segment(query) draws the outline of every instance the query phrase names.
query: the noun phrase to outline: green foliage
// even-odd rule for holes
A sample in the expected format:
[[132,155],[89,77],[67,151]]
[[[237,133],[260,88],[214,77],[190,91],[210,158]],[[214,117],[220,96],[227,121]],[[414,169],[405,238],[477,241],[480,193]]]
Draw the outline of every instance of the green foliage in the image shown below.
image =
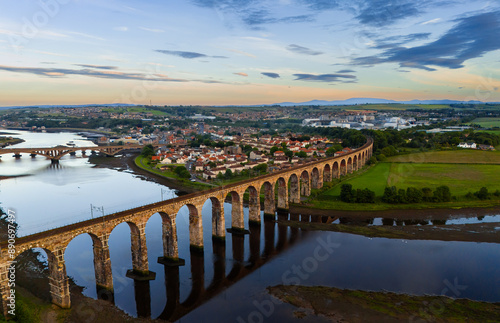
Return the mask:
[[179,166],[175,168],[174,171],[180,178],[186,178],[186,179],[191,177],[191,175],[188,170],[187,170],[185,166]]
[[370,157],[370,158],[367,163],[369,164],[367,165],[373,165],[377,163],[377,158],[374,156]]
[[260,164],[254,167],[253,170],[256,172],[261,172],[259,173],[263,174],[267,172],[268,165],[265,163],[261,163],[263,164]]
[[233,177],[233,173],[231,169],[227,169],[224,176],[225,179],[229,179]]
[[155,155],[155,151],[153,146],[151,144],[147,144],[149,145],[144,146],[142,150],[141,155],[145,157],[151,157],[151,156]]
[[361,189],[357,189],[356,194],[356,203],[375,203],[375,192],[372,191],[367,188],[366,188],[362,190]]
[[447,202],[451,201],[451,195],[449,187],[445,185],[444,185],[437,187],[433,194],[434,200],[434,202]]
[[341,189],[340,197],[341,201],[349,203],[354,202],[355,202],[356,198],[356,191],[353,190],[351,184],[342,184]]
[[300,152],[295,153],[296,156],[300,158],[305,158],[307,157],[307,153],[303,151],[298,151]]

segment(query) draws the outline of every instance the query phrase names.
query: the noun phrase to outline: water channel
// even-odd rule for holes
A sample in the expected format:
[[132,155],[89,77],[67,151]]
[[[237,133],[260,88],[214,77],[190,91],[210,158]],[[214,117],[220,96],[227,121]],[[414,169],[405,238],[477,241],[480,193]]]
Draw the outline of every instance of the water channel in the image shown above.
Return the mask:
[[[262,317],[267,321],[304,321],[293,316],[293,308],[289,305],[272,303],[272,311],[263,310],[262,304],[271,304],[272,298],[266,291],[266,287],[279,284],[319,285],[362,290],[387,291],[420,295],[441,295],[493,302],[500,302],[500,245],[491,243],[455,242],[373,238],[337,232],[309,232],[291,228],[282,223],[262,219],[261,226],[248,226],[248,209],[245,207],[245,223],[251,234],[240,236],[227,233],[225,244],[211,241],[211,203],[208,199],[203,208],[204,252],[200,254],[189,250],[189,228],[187,207],[182,208],[177,215],[179,256],[187,261],[183,267],[167,267],[157,262],[157,258],[163,255],[161,216],[153,214],[145,227],[150,270],[156,273],[156,279],[145,282],[138,282],[126,277],[126,271],[132,268],[129,226],[124,223],[114,228],[109,240],[113,276],[115,305],[130,315],[183,321],[216,322],[230,321],[249,322]],[[0,201],[3,208],[16,210],[20,236],[103,215],[142,205],[177,196],[176,191],[127,171],[94,167],[85,156],[64,156],[56,167],[43,157],[32,158],[27,154],[18,159],[4,154],[0,163],[0,176],[28,175],[0,180]],[[67,272],[89,297],[97,298],[94,274],[92,242],[88,235],[80,235],[71,242],[65,252]],[[54,146],[72,141],[79,146],[92,146],[86,139],[73,133],[32,133],[21,131],[10,131],[26,141],[13,147]],[[226,228],[231,226],[231,204],[225,202]],[[382,220],[375,220],[372,224],[379,225]],[[96,207],[91,213],[91,204]],[[459,289],[449,287],[460,285]]]

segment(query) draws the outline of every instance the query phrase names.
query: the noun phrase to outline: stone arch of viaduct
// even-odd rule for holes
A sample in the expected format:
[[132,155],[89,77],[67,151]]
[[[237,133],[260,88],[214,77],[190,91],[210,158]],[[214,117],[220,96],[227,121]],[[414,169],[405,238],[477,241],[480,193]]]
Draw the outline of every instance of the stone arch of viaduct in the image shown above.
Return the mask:
[[264,215],[275,216],[277,210],[287,210],[290,203],[300,203],[300,196],[309,196],[312,188],[321,188],[325,182],[355,171],[364,166],[372,155],[373,141],[369,137],[365,145],[341,156],[326,158],[244,181],[151,204],[23,237],[17,238],[15,252],[8,254],[8,241],[0,241],[0,290],[4,313],[8,311],[9,281],[9,263],[22,253],[33,248],[43,248],[48,257],[52,303],[67,309],[71,305],[68,280],[64,258],[65,251],[69,243],[76,237],[82,234],[88,234],[92,238],[93,244],[95,276],[98,289],[112,291],[113,285],[108,240],[111,233],[116,226],[122,223],[127,223],[131,231],[132,272],[136,275],[146,277],[152,274],[149,270],[145,230],[149,218],[157,213],[162,217],[163,250],[164,257],[158,260],[173,266],[183,263],[178,254],[176,220],[178,213],[182,207],[187,206],[189,210],[189,237],[191,249],[203,250],[202,207],[209,198],[212,203],[212,236],[216,239],[225,240],[225,217],[223,204],[227,197],[232,201],[231,222],[233,232],[244,231],[243,196],[247,191],[249,195],[249,222],[260,222],[261,216],[260,193],[264,192],[265,198],[263,207]]

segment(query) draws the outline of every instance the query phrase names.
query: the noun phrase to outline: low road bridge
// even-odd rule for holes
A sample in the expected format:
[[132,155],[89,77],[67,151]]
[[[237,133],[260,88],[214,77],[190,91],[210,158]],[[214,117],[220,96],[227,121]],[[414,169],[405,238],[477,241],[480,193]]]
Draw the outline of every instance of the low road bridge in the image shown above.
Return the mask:
[[[0,148],[0,156],[4,154],[13,154],[13,156],[17,158],[21,158],[21,153],[30,154],[32,158],[38,155],[46,157],[52,160],[53,163],[57,163],[60,158],[68,154],[75,155],[79,150],[84,156],[87,152],[85,151],[98,152],[102,153],[108,156],[112,156],[120,152],[125,150],[136,149],[141,149],[145,146],[141,145],[114,145],[110,146],[104,146],[82,147],[73,147],[59,146],[47,148]],[[152,145],[156,147],[160,145],[158,145]]]
[[158,261],[169,266],[183,265],[184,261],[179,258],[176,219],[178,212],[186,205],[189,211],[189,237],[191,250],[203,251],[202,206],[210,199],[212,206],[212,235],[215,240],[225,240],[225,217],[223,204],[227,197],[232,203],[230,232],[236,234],[245,232],[243,205],[243,195],[248,193],[249,223],[259,223],[261,219],[261,207],[260,198],[261,192],[265,195],[263,206],[264,216],[275,217],[277,211],[287,211],[290,203],[300,203],[302,196],[309,196],[312,189],[322,188],[323,183],[355,171],[363,167],[372,155],[374,141],[369,137],[365,145],[348,153],[294,166],[294,167],[220,187],[185,195],[171,199],[92,219],[34,234],[17,238],[15,242],[15,249],[9,253],[9,241],[0,241],[0,291],[4,313],[8,312],[9,292],[9,266],[18,255],[33,248],[43,248],[48,257],[50,288],[53,303],[63,308],[69,308],[71,304],[69,286],[64,257],[67,246],[76,237],[82,234],[87,234],[92,238],[93,244],[94,262],[96,283],[101,294],[112,293],[113,285],[108,239],[114,228],[122,223],[127,223],[131,231],[131,250],[133,267],[130,271],[131,276],[153,279],[154,274],[149,271],[145,229],[149,218],[157,213],[162,217],[163,255]]

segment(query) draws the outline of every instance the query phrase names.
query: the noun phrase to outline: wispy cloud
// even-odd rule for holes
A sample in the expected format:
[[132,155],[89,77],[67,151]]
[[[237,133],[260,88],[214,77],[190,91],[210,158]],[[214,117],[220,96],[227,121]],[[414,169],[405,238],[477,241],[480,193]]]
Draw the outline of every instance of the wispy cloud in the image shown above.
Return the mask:
[[124,32],[128,31],[128,27],[124,26],[116,26],[118,27],[114,27],[113,30],[118,31]]
[[181,57],[186,59],[203,58],[228,58],[224,56],[210,56],[205,54],[194,52],[186,51],[182,51],[162,50],[155,50],[155,51],[163,54]]
[[208,83],[222,83],[218,81],[208,80],[198,80],[176,79],[168,77],[169,76],[159,74],[149,75],[141,73],[128,73],[117,71],[112,71],[88,69],[82,69],[78,70],[74,69],[56,68],[21,67],[0,65],[0,70],[11,72],[32,74],[54,78],[59,78],[71,75],[77,75],[100,78],[109,79],[134,80],[143,80],[165,82],[187,82],[192,81]]
[[374,47],[380,49],[385,49],[398,47],[409,43],[415,41],[421,40],[428,39],[431,34],[429,33],[415,33],[407,35],[401,35],[386,37],[377,40]]
[[249,57],[256,58],[256,56],[252,54],[239,50],[233,49],[228,49],[229,51],[239,54]]
[[455,20],[456,25],[436,41],[420,46],[408,48],[402,47],[395,47],[387,50],[378,55],[356,58],[351,61],[355,65],[370,66],[385,63],[399,63],[400,67],[424,69],[422,70],[433,71],[436,69],[428,66],[436,66],[454,69],[462,68],[465,61],[474,58],[480,57],[486,53],[500,49],[500,11],[495,12],[482,13],[467,17],[465,17]]
[[436,18],[434,19],[422,22],[421,25],[434,24],[439,22],[443,19],[439,18]]
[[233,74],[241,76],[248,77],[248,74],[243,72],[235,72],[237,73],[233,73]]
[[288,45],[286,49],[292,52],[305,55],[313,55],[311,56],[320,55],[324,53],[322,52],[313,50],[306,47],[301,46],[294,44]]
[[343,74],[321,74],[317,75],[313,74],[293,74],[296,78],[295,80],[305,81],[320,82],[337,82],[352,83],[357,79],[355,75]]
[[107,66],[99,65],[81,64],[73,64],[73,65],[82,67],[87,68],[103,69],[106,70],[115,70],[119,67],[113,66]]
[[275,79],[276,78],[280,78],[280,75],[278,73],[268,72],[262,72],[261,74],[268,77]]
[[138,27],[141,29],[145,31],[156,33],[161,33],[165,32],[164,30],[160,29],[155,29],[143,27]]
[[85,33],[69,31],[68,34],[82,37],[97,40],[103,41],[106,39],[96,36]]
[[350,73],[355,73],[355,71],[350,69],[342,69],[344,70],[340,70],[335,73],[341,74]]

